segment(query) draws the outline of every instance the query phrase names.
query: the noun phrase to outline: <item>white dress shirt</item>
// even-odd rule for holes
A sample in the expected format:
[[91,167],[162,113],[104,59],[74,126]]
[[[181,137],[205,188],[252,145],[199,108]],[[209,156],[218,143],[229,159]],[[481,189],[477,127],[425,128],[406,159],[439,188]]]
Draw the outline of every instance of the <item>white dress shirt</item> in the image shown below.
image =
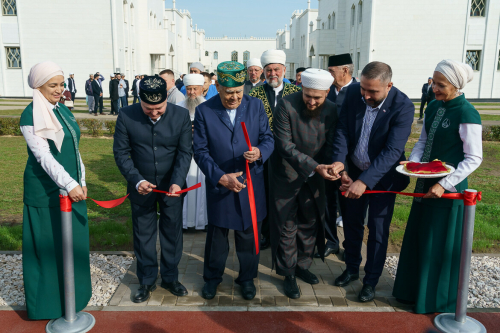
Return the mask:
[[[463,144],[463,148],[465,156],[464,160],[457,165],[455,172],[442,179],[438,182],[444,189],[452,192],[456,192],[455,186],[461,182],[480,166],[483,159],[482,144],[482,125],[466,123],[459,124],[459,134]],[[424,151],[427,139],[427,134],[424,124],[419,140],[415,145],[409,158],[409,161],[416,162],[420,162]],[[425,114],[424,116],[424,123],[425,125]]]
[[230,110],[226,109],[227,112],[231,122],[234,127],[235,122],[235,118],[237,110],[238,109],[234,109]]
[[275,88],[273,88],[273,89],[275,93],[275,104],[274,106],[276,107],[278,101],[278,97],[279,93],[283,90],[284,86],[283,82],[279,87]]
[[343,89],[349,86],[353,81],[352,77],[351,79],[347,84],[342,87],[341,88],[341,89],[337,91],[336,87],[334,88],[336,95],[338,95],[342,89]]

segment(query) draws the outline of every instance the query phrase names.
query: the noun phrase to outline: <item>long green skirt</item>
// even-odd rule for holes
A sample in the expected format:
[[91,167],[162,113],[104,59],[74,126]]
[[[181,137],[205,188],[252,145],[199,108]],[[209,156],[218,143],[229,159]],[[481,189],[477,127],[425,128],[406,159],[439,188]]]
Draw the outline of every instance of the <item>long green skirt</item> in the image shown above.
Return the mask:
[[[41,208],[24,205],[23,216],[23,273],[27,310],[29,319],[52,319],[62,317],[65,311],[63,265],[61,229],[61,213],[59,207]],[[74,264],[76,311],[80,311],[86,307],[92,295],[89,256],[89,234],[86,203],[83,201],[78,203],[73,203],[73,224]]]
[[418,313],[455,312],[457,298],[460,262],[461,240],[464,209],[463,204],[452,207],[441,207],[426,205],[414,201],[411,210],[404,237],[393,292],[394,297],[404,300],[415,302],[414,311]]

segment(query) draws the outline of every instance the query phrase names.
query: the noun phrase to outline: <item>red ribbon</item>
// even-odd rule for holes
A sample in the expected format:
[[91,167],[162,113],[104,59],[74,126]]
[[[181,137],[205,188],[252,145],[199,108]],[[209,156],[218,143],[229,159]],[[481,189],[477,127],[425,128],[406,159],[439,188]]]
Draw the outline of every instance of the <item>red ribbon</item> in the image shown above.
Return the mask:
[[[95,200],[87,196],[87,198],[95,202],[98,206],[109,209],[114,208],[120,205],[125,201],[129,194],[125,196],[117,199],[106,201],[101,201]],[[60,201],[61,211],[67,212],[71,212],[71,205],[72,201],[68,196],[62,197],[64,196],[60,195]],[[177,192],[174,194],[181,194],[193,190],[197,189],[201,187],[201,183],[198,184]],[[172,193],[164,191],[153,189],[153,192],[168,194],[172,194]]]
[[71,205],[72,203],[69,197],[70,196],[67,196],[59,195],[60,201],[60,210],[63,212],[72,212],[72,207]]
[[[254,234],[255,244],[256,250],[256,254],[259,254],[259,238],[257,220],[257,216],[255,202],[253,185],[250,172],[249,163],[246,159],[246,174],[248,194],[251,214]],[[247,144],[249,148],[249,151],[252,151],[252,147],[245,123],[241,121],[241,124],[245,138]]]
[[[469,192],[465,191],[464,194],[458,193],[447,193],[443,194],[441,198],[448,199],[463,200],[466,206],[472,206],[476,205],[477,201],[482,201],[482,192]],[[421,193],[408,193],[389,191],[366,191],[362,194],[380,194],[389,193],[413,197],[423,197],[427,194]],[[343,196],[346,192],[342,192]]]

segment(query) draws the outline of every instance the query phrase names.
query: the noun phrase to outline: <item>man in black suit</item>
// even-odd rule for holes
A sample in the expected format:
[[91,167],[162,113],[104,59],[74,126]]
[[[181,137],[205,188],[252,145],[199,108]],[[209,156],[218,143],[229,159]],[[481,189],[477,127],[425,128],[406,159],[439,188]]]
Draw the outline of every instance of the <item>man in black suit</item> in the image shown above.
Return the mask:
[[91,84],[92,84],[92,90],[95,103],[94,108],[94,116],[97,116],[97,112],[98,106],[100,109],[100,114],[103,115],[103,107],[102,103],[99,103],[99,100],[102,98],[103,94],[102,84],[100,80],[99,81],[100,75],[95,73],[94,78],[94,79]]
[[422,90],[421,102],[420,109],[420,113],[419,120],[422,120],[423,118],[424,111],[424,107],[426,103],[430,103],[435,97],[432,87],[432,77],[429,77],[427,83],[423,85]]
[[131,88],[129,84],[129,81],[125,79],[125,74],[122,74],[121,77],[125,82],[126,84],[125,90],[124,88],[126,95],[126,106],[128,106],[128,104],[129,92]]
[[114,115],[118,115],[119,105],[119,90],[118,92],[119,86],[119,80],[116,78],[117,74],[115,74],[115,76],[111,78],[109,85],[109,91],[111,102],[111,112],[110,114]]
[[[146,76],[140,83],[140,92],[141,103],[131,105],[122,109],[117,119],[113,149],[116,163],[120,171],[127,181],[127,190],[131,204],[133,227],[134,249],[137,260],[137,271],[140,287],[132,300],[137,303],[147,301],[156,287],[158,268],[156,245],[157,235],[157,206],[160,212],[159,225],[161,250],[160,273],[162,280],[161,286],[177,296],[187,296],[187,290],[178,280],[178,264],[181,258],[183,245],[182,228],[182,198],[176,193],[184,187],[192,156],[192,126],[188,110],[167,102],[166,82],[160,76]],[[155,188],[172,193],[164,194],[153,192]]]
[[72,73],[71,72],[67,81],[67,88],[68,90],[71,94],[71,98],[74,103],[75,100],[75,96],[77,91],[74,79],[74,74]]
[[346,286],[351,282],[359,279],[359,268],[362,260],[361,251],[365,228],[364,223],[366,213],[368,208],[368,226],[367,259],[364,270],[363,286],[358,296],[360,302],[371,302],[375,296],[375,288],[383,271],[387,250],[390,224],[393,216],[396,194],[364,194],[365,190],[386,191],[402,191],[409,185],[409,178],[396,171],[396,167],[405,159],[405,145],[411,132],[415,109],[413,104],[408,97],[392,84],[392,68],[383,62],[371,62],[365,66],[361,74],[360,83],[352,83],[348,88],[343,102],[333,146],[333,155],[334,165],[348,165],[348,171],[342,171],[342,188],[346,196],[345,212],[343,212],[345,241],[344,242],[346,270],[333,282],[337,286]]
[[131,88],[133,97],[133,104],[137,103],[139,101],[138,94],[136,87],[136,84],[140,77],[139,75],[136,75]]

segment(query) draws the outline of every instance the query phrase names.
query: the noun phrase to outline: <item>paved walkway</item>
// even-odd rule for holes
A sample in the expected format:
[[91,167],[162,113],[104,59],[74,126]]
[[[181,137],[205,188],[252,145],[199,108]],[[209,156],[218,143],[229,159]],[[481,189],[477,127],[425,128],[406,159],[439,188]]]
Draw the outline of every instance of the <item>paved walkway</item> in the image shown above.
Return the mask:
[[[202,288],[204,284],[203,277],[203,270],[204,250],[206,233],[202,231],[184,233],[183,255],[179,265],[179,279],[188,290],[189,295],[184,297],[176,297],[166,290],[160,287],[161,277],[157,282],[158,287],[148,302],[136,304],[132,302],[132,296],[140,286],[136,274],[136,261],[130,268],[110,302],[108,309],[151,310],[187,310],[186,305],[192,309],[209,308],[230,311],[245,311],[265,307],[270,311],[280,309],[307,311],[411,311],[409,307],[399,304],[392,296],[393,279],[385,269],[376,290],[376,300],[368,303],[362,303],[357,300],[357,296],[362,286],[362,281],[357,281],[346,287],[337,287],[333,285],[334,279],[344,271],[345,265],[337,256],[331,255],[323,262],[316,258],[310,270],[318,276],[320,283],[316,285],[310,285],[297,278],[301,294],[300,299],[292,300],[285,296],[283,289],[283,278],[271,270],[271,250],[267,249],[261,252],[258,277],[254,281],[257,288],[257,294],[254,300],[248,301],[242,298],[239,285],[235,284],[234,279],[238,276],[239,264],[235,251],[233,233],[230,234],[230,253],[226,263],[226,269],[216,297],[212,300],[206,300],[201,297]],[[339,237],[343,242],[343,229],[338,227]],[[363,247],[364,257],[367,247]],[[360,279],[364,278],[362,269]]]

